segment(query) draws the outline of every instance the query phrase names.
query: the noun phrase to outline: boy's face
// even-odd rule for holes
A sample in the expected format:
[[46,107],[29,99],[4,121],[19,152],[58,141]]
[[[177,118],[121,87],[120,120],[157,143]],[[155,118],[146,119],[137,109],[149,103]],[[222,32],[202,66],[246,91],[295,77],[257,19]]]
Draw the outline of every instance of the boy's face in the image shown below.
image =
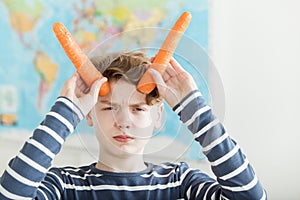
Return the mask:
[[159,104],[151,106],[146,104],[145,95],[140,93],[136,90],[136,86],[122,79],[110,82],[111,90],[109,94],[103,97],[99,97],[98,101],[92,111],[87,116],[87,121],[88,125],[93,126],[97,138],[100,144],[100,154],[105,153],[110,155],[114,154],[117,156],[124,154],[142,154],[145,146],[151,137],[155,128],[159,128],[161,124],[161,117],[163,108],[163,104]]

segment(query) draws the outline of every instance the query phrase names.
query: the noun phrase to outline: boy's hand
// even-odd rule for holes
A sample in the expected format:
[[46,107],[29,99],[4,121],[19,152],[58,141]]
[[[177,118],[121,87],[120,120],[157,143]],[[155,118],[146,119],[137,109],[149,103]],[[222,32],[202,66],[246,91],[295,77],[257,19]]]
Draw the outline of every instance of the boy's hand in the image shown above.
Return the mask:
[[152,75],[154,80],[155,80],[158,90],[160,94],[166,101],[172,109],[176,104],[177,104],[187,95],[192,91],[197,89],[197,86],[194,80],[190,74],[183,69],[177,61],[173,58],[172,58],[165,71],[163,75],[162,75],[157,71],[153,69],[148,70]]
[[63,86],[60,93],[60,96],[64,96],[68,98],[72,101],[80,108],[84,115],[86,115],[93,107],[96,103],[98,99],[99,90],[104,82],[108,79],[104,77],[94,82],[90,89],[88,87],[83,81],[80,77],[80,75],[76,72],[73,76],[66,81]]

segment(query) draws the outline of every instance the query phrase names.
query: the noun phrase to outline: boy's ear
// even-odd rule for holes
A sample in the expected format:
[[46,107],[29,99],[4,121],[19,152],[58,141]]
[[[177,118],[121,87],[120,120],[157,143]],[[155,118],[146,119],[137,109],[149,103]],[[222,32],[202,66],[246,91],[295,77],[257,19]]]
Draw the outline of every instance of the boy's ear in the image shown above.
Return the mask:
[[162,118],[164,109],[164,105],[161,101],[158,106],[157,117],[156,121],[154,125],[155,129],[160,129],[162,126]]
[[91,115],[91,110],[86,116],[86,122],[88,126],[93,126],[93,123]]

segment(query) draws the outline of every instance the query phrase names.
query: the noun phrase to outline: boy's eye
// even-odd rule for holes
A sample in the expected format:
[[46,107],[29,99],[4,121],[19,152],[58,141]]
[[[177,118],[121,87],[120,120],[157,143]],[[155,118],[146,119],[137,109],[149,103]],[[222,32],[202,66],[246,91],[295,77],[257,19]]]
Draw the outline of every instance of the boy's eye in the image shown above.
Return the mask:
[[113,110],[115,108],[111,107],[106,107],[102,108],[102,110]]
[[146,110],[140,107],[134,107],[133,110],[134,111],[141,112],[139,111],[144,111]]

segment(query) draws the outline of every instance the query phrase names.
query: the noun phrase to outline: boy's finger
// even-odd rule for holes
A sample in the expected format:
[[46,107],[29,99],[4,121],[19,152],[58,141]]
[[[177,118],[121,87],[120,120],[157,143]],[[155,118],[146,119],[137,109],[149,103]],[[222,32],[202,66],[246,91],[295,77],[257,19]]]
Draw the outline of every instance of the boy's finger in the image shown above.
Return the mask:
[[167,67],[164,73],[165,74],[167,74],[171,77],[176,75],[177,73],[178,75],[178,70],[177,72],[169,62],[167,66]]
[[93,84],[90,89],[90,95],[92,95],[95,100],[97,100],[100,89],[103,84],[103,83],[107,81],[107,79],[108,78],[104,77],[103,78],[96,80]]
[[181,72],[186,72],[176,60],[172,57],[170,60],[170,64],[171,64],[174,70],[180,73]]
[[76,74],[74,74],[67,80],[66,80],[61,90],[60,95],[70,97],[68,98],[72,97],[74,89],[76,88],[76,82],[77,78]]
[[78,79],[79,78],[77,73],[75,73],[67,80],[68,84],[76,85],[76,82]]

